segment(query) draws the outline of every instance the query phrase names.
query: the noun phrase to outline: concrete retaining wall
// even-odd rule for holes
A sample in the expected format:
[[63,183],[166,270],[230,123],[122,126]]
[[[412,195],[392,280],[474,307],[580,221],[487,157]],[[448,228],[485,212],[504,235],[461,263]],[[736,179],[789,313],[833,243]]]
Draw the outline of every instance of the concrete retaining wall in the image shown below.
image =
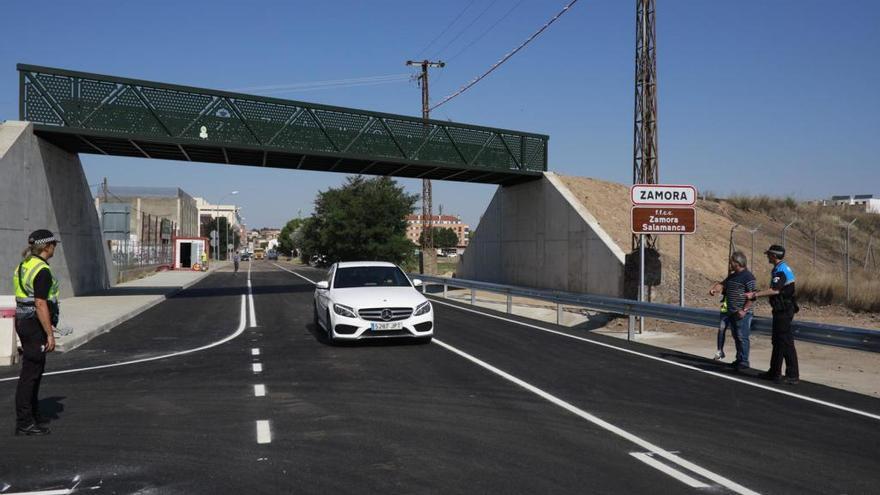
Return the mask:
[[624,281],[624,253],[613,241],[594,218],[554,173],[545,173],[543,179],[513,186],[499,187],[481,220],[456,272],[456,277],[483,281],[547,289],[553,289],[619,297],[623,295]]
[[0,233],[0,294],[13,294],[12,273],[21,259],[21,251],[26,247],[28,233],[40,228],[46,228],[59,235],[62,241],[50,263],[61,284],[62,297],[80,295],[109,287],[109,254],[102,241],[100,227],[90,191],[78,155],[67,152],[34,135],[32,125],[26,122],[8,121],[0,125]]

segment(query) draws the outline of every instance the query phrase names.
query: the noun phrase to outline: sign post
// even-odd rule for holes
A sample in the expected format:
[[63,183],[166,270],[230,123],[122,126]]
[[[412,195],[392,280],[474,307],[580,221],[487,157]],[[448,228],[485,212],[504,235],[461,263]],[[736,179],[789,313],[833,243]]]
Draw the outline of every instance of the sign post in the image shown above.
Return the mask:
[[[697,194],[695,187],[687,185],[636,184],[631,187],[631,200],[633,205],[631,211],[631,227],[633,234],[639,235],[640,259],[639,289],[638,294],[639,302],[644,301],[645,268],[644,255],[644,235],[661,235],[678,234],[680,239],[679,252],[680,263],[679,298],[679,305],[684,307],[685,263],[684,236],[696,232],[696,220],[695,205]],[[628,336],[629,341],[633,339],[633,318],[631,315]],[[644,330],[644,318],[639,316],[639,334]]]

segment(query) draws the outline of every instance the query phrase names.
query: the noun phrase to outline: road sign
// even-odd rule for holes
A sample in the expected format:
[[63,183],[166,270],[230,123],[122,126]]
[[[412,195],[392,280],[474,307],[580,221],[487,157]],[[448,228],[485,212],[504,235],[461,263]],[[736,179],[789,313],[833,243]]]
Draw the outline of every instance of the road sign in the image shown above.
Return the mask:
[[686,185],[636,184],[631,187],[631,200],[634,205],[653,205],[676,206],[694,206],[697,194],[695,187]]
[[691,207],[637,206],[633,206],[631,215],[632,221],[632,233],[637,234],[649,234],[653,235],[674,234],[694,234],[696,226],[696,220],[695,209]]
[[218,237],[218,233],[217,230],[212,230],[210,233],[210,237],[213,239],[215,239]]

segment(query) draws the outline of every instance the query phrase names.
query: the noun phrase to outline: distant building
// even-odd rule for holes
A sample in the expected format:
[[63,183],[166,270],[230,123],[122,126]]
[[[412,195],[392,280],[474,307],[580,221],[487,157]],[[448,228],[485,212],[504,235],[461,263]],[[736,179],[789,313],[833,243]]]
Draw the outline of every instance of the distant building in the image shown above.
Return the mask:
[[[452,229],[458,237],[458,248],[463,249],[467,247],[469,240],[469,225],[462,222],[460,217],[449,215],[432,215],[432,224],[434,228],[443,228]],[[407,215],[405,218],[407,225],[406,234],[408,239],[418,245],[422,230],[422,214],[416,215]]]
[[836,206],[847,207],[852,209],[856,209],[870,213],[876,213],[880,214],[880,198],[875,198],[873,194],[861,194],[859,195],[838,195],[832,196],[831,200],[826,200],[822,201],[822,206]]
[[237,229],[241,227],[242,221],[240,214],[240,207],[234,204],[216,205],[209,203],[204,198],[196,197],[195,200],[197,204],[200,218],[207,217],[213,220],[221,217],[226,219],[231,229]]
[[105,233],[113,233],[118,240],[129,239],[156,242],[154,231],[160,231],[160,237],[169,239],[172,235],[178,237],[197,237],[199,233],[199,217],[195,198],[179,188],[171,187],[144,187],[114,186],[100,191],[95,200],[95,205]]

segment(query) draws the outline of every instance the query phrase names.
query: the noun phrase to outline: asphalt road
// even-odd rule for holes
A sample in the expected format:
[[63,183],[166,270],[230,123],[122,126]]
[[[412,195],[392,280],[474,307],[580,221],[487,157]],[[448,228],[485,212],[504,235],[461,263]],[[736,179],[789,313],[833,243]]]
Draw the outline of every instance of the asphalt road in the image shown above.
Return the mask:
[[312,285],[321,272],[297,267],[298,277],[268,262],[253,262],[249,290],[247,273],[218,273],[71,353],[50,356],[40,407],[53,419],[51,436],[13,437],[15,370],[0,371],[0,432],[0,487],[0,494],[33,493],[625,493],[880,493],[880,400],[811,384],[771,386],[750,376],[734,375],[711,361],[482,310],[463,308],[435,299],[436,337],[430,346],[393,342],[329,346],[312,323]]

